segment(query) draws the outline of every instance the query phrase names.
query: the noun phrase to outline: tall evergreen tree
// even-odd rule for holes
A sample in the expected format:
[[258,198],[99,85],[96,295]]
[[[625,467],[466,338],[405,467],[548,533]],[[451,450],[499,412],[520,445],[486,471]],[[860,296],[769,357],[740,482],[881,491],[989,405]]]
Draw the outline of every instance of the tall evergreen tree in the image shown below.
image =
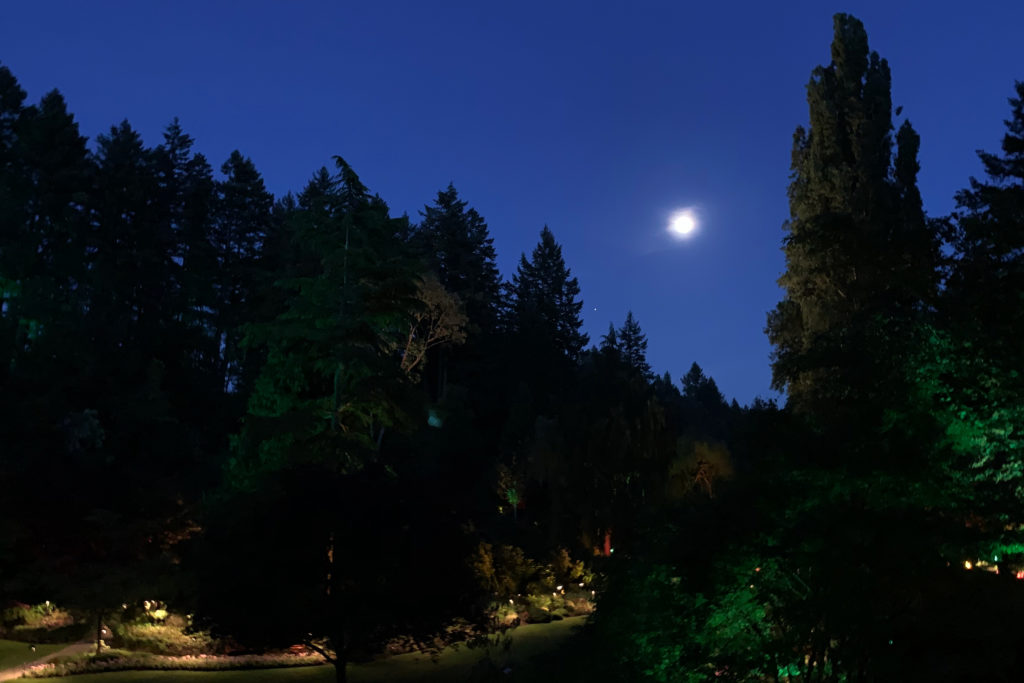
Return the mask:
[[580,331],[582,324],[580,314],[583,303],[578,299],[580,291],[578,280],[573,277],[562,256],[562,248],[555,240],[553,233],[546,225],[542,230],[540,241],[533,251],[529,260],[523,254],[512,282],[515,323],[520,333],[533,342],[552,349],[561,356],[574,362],[578,359],[588,340],[588,336]]
[[[194,140],[182,128],[176,117],[164,132],[164,143],[154,151],[163,211],[173,236],[174,248],[174,260],[180,273],[173,284],[182,300],[183,320],[199,334],[208,338],[207,344],[196,343],[197,350],[202,349],[202,362],[212,368],[219,353],[214,336],[212,313],[216,310],[213,283],[218,264],[211,238],[216,185],[211,167],[203,155],[193,152]],[[213,345],[212,351],[207,347]]]
[[415,241],[424,254],[428,265],[437,275],[441,284],[462,302],[472,326],[478,330],[492,332],[496,327],[500,292],[500,278],[496,262],[496,255],[486,222],[474,208],[467,208],[467,202],[459,198],[456,188],[450,183],[445,190],[439,191],[433,205],[426,206],[421,212],[423,219],[415,233]]
[[654,378],[646,358],[647,340],[646,336],[642,331],[638,322],[630,310],[623,325],[618,332],[619,345],[625,361],[630,369],[646,380]]
[[683,396],[706,406],[725,405],[725,400],[713,378],[707,377],[700,366],[695,361],[689,370],[680,380],[683,390]]
[[604,335],[602,335],[599,350],[607,355],[618,355],[620,350],[620,345],[617,332],[613,323],[609,323],[609,331]]
[[868,402],[894,394],[891,378],[901,378],[908,353],[914,347],[908,327],[918,311],[933,300],[936,283],[936,242],[924,218],[916,185],[918,136],[907,122],[900,127],[893,156],[890,74],[887,62],[869,49],[863,24],[848,14],[835,15],[831,64],[815,69],[807,88],[811,126],[795,131],[789,194],[791,216],[786,225],[785,250],[787,269],[779,281],[786,297],[769,316],[767,332],[774,347],[773,381],[776,388],[787,391],[793,407],[822,416],[854,401]]
[[[70,514],[82,485],[74,461],[68,467],[54,466],[71,456],[69,444],[77,433],[88,442],[87,429],[77,430],[88,400],[82,392],[90,384],[81,378],[92,363],[83,326],[86,307],[82,283],[87,271],[88,191],[94,175],[83,138],[60,93],[48,92],[37,106],[24,106],[25,94],[7,68],[0,66],[0,388],[0,477],[4,481],[5,505],[13,514],[0,516],[0,592],[18,589],[14,595],[31,596],[44,580],[68,565],[58,560],[75,554],[58,540],[68,531]],[[43,480],[53,503],[33,514],[18,514],[33,507]]]
[[211,242],[216,188],[212,169],[204,156],[193,151],[194,142],[175,118],[165,130],[163,144],[153,150],[161,224],[170,234],[174,277],[166,283],[163,296],[172,303],[167,334],[166,383],[173,410],[190,433],[186,449],[194,461],[204,465],[191,474],[197,489],[218,478],[229,435],[234,429],[230,402],[225,394],[220,351],[215,325],[218,308],[214,285],[218,275],[217,255]]
[[254,313],[260,309],[259,296],[266,284],[267,275],[262,262],[262,248],[272,224],[271,215],[273,200],[253,162],[235,150],[221,168],[224,179],[217,183],[214,226],[211,241],[216,252],[218,268],[214,282],[216,301],[215,328],[221,351],[221,365],[225,389],[245,396],[249,391],[257,369],[253,363],[246,364],[241,344],[244,323],[254,322]]
[[[440,628],[456,603],[446,585],[464,591],[458,570],[448,565],[437,578],[438,593],[423,590],[409,574],[418,570],[407,552],[429,546],[428,540],[458,543],[458,526],[446,527],[434,535],[419,523],[424,511],[409,504],[420,482],[406,479],[394,458],[383,463],[388,443],[385,436],[419,424],[425,412],[409,380],[410,328],[431,309],[419,299],[419,263],[406,247],[406,219],[391,219],[386,203],[369,193],[352,169],[339,157],[337,176],[316,175],[286,220],[300,268],[278,282],[285,295],[285,307],[274,322],[249,325],[246,347],[264,347],[267,352],[227,474],[227,490],[209,531],[216,545],[233,544],[229,556],[213,547],[203,594],[203,607],[218,623],[251,643],[279,645],[302,640],[331,659],[341,682],[351,653],[376,646],[399,631]],[[281,579],[265,589],[261,607],[253,612],[238,609],[238,598],[265,581],[264,568],[269,562]],[[268,502],[289,523],[266,523]],[[365,515],[373,516],[373,524],[362,523]],[[449,557],[462,559],[458,548]]]

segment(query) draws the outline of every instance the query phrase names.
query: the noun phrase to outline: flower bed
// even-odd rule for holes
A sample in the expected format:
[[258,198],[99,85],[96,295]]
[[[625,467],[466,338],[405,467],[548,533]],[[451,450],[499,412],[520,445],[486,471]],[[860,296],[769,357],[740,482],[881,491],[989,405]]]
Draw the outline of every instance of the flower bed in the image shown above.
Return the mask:
[[292,654],[225,656],[192,655],[188,656],[165,656],[146,653],[111,650],[97,655],[85,655],[74,657],[60,657],[50,662],[32,667],[24,675],[30,678],[45,678],[125,670],[210,671],[274,668],[321,665],[325,661],[317,654]]

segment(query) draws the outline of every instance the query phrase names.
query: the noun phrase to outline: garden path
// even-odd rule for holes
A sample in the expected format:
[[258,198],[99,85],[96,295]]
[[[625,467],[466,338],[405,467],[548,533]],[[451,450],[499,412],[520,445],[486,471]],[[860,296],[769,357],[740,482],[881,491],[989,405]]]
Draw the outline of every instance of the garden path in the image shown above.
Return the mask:
[[[89,651],[95,646],[93,642],[89,641],[85,641],[72,644],[54,653],[44,656],[39,659],[22,664],[18,666],[5,669],[0,669],[0,681],[5,681],[19,678],[27,671],[34,666],[36,666],[56,657],[78,655]],[[30,647],[27,643],[25,647]]]

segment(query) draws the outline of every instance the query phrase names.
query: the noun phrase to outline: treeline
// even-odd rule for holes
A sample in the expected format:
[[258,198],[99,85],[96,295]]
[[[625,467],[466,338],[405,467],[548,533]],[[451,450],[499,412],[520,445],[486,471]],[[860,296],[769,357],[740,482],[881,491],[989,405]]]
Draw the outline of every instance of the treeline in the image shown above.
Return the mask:
[[424,209],[417,223],[393,215],[340,156],[314,174],[300,193],[273,198],[252,160],[235,151],[216,173],[176,119],[158,147],[148,147],[126,121],[113,127],[90,147],[56,90],[32,106],[10,71],[0,67],[0,472],[4,495],[0,531],[0,595],[7,601],[55,600],[97,616],[126,603],[160,598],[252,647],[308,642],[343,664],[349,653],[370,651],[394,633],[419,635],[486,611],[494,599],[468,562],[482,547],[515,547],[543,561],[565,549],[575,558],[602,557],[627,545],[641,511],[698,492],[709,497],[752,448],[727,448],[750,412],[772,412],[774,405],[731,406],[695,362],[679,384],[650,372],[642,329],[631,313],[593,347],[582,331],[580,289],[548,227],[508,282],[501,279],[486,221],[449,185]]
[[917,186],[919,135],[891,104],[889,64],[869,48],[863,24],[841,13],[835,17],[830,62],[813,70],[807,89],[809,124],[794,135],[782,300],[768,318],[775,386],[788,394],[786,410],[759,424],[759,453],[751,470],[713,501],[693,499],[648,521],[629,562],[614,568],[611,586],[597,614],[598,651],[607,652],[622,680],[693,681],[1009,681],[1024,678],[1023,635],[1016,618],[1024,604],[1024,454],[1021,449],[1024,345],[1024,83],[1017,83],[1000,153],[979,153],[986,174],[956,195],[957,210],[949,217],[927,218]]
[[500,278],[487,223],[450,185],[414,221],[394,217],[339,156],[298,193],[272,198],[251,160],[235,152],[216,174],[175,121],[159,147],[147,148],[126,122],[88,146],[57,92],[30,107],[11,73],[0,68],[0,479],[0,589],[5,600],[58,600],[98,616],[128,601],[157,598],[196,614],[197,621],[252,648],[304,642],[337,663],[375,650],[396,633],[420,638],[490,615],[512,587],[501,558],[529,556],[556,568],[582,558],[607,578],[588,641],[594,676],[632,680],[998,681],[1024,678],[1021,635],[1014,622],[1024,596],[1022,413],[1024,306],[1024,84],[1017,83],[1001,151],[981,154],[986,178],[970,180],[950,217],[927,217],[917,187],[919,135],[892,105],[888,63],[870,49],[862,23],[837,14],[830,62],[814,70],[808,86],[809,124],[794,135],[783,301],[767,316],[775,385],[788,396],[787,406],[730,404],[696,363],[677,383],[651,372],[641,324],[630,314],[593,345],[582,331],[580,290],[549,228],[507,282]]

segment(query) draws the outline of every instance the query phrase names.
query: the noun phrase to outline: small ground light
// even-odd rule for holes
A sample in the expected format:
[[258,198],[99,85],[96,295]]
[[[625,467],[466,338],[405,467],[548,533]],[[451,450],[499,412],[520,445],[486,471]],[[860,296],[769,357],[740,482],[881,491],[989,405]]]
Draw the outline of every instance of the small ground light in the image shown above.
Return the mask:
[[969,561],[965,561],[964,564],[965,569],[969,570],[972,569],[973,564]]
[[581,582],[577,585],[579,585],[579,587],[583,587],[585,583]]

